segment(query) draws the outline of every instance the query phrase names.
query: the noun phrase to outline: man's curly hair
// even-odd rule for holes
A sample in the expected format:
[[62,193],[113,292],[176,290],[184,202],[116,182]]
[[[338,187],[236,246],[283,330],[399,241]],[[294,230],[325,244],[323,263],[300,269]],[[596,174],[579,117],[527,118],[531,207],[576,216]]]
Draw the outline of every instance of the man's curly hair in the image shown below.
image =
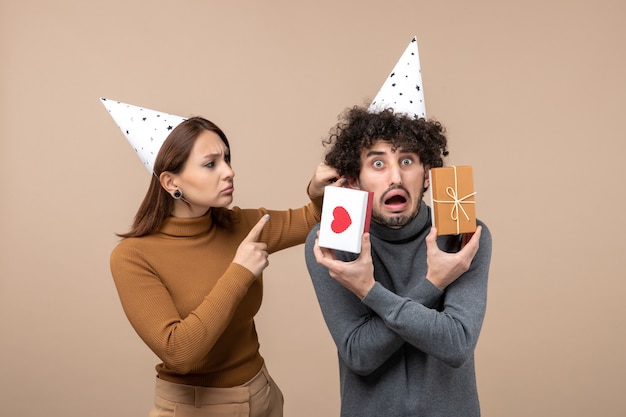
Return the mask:
[[426,166],[433,168],[443,166],[443,157],[448,156],[447,141],[444,128],[439,122],[420,118],[413,118],[403,114],[397,114],[390,108],[377,113],[371,113],[362,107],[356,106],[345,111],[339,118],[339,122],[331,131],[329,138],[324,140],[324,146],[331,146],[325,157],[326,163],[338,170],[340,175],[350,178],[358,178],[361,170],[361,154],[363,150],[372,147],[376,142],[381,141],[389,142],[394,150],[401,148],[403,151],[414,152],[419,156],[422,163]]

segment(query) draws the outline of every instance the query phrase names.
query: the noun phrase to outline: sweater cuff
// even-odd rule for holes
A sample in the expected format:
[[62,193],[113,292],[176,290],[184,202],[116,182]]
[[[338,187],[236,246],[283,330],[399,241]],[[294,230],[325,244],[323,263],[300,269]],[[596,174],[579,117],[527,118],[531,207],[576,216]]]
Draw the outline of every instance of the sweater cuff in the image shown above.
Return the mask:
[[310,181],[306,188],[307,195],[309,198],[312,204],[311,205],[314,210],[314,215],[318,222],[320,221],[321,217],[322,208],[323,202],[323,194],[322,196],[314,197],[310,195],[308,191],[310,183]]
[[402,298],[386,288],[377,281],[365,297],[360,301],[373,310],[382,317],[386,317],[391,310],[393,310],[395,305],[402,302]]
[[429,308],[433,308],[438,307],[441,297],[445,293],[440,289],[438,288],[427,279],[423,277],[418,280],[415,286],[411,289],[407,295],[407,297]]
[[413,294],[406,296],[401,296],[389,290],[377,281],[365,297],[361,300],[363,304],[370,308],[382,317],[388,317],[403,305],[407,299],[423,305],[424,307],[432,309],[437,307],[443,292],[433,285],[427,280],[423,279],[411,292]]

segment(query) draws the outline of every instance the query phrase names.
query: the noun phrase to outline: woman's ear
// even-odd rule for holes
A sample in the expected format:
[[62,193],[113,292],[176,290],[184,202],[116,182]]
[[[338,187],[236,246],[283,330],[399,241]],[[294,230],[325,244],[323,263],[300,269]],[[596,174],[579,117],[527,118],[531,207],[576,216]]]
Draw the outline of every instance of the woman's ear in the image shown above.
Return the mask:
[[172,194],[178,187],[176,183],[176,179],[175,175],[170,172],[166,171],[165,171],[160,174],[159,179],[161,185],[165,190],[167,193]]

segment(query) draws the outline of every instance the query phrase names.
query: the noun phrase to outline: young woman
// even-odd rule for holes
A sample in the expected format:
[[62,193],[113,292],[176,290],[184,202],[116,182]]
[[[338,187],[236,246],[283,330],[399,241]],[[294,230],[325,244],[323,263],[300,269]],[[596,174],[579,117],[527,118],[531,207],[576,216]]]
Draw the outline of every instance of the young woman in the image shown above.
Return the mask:
[[262,301],[262,272],[268,265],[268,255],[279,250],[303,243],[308,233],[320,219],[323,188],[337,180],[337,172],[323,163],[318,166],[308,186],[309,204],[301,208],[282,211],[255,209],[227,208],[233,200],[234,186],[229,143],[224,133],[213,123],[203,118],[193,117],[179,124],[167,138],[156,157],[151,184],[129,232],[124,234],[111,255],[111,270],[124,311],[137,333],[162,362],[156,366],[157,375],[155,405],[149,416],[282,416],[283,401],[282,394],[269,375],[260,354],[254,319]]

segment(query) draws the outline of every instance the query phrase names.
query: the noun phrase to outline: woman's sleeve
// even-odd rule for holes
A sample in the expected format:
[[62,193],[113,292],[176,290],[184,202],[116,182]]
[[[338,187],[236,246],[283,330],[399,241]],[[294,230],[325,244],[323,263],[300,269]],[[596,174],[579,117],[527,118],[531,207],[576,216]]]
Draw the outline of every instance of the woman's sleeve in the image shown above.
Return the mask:
[[270,214],[270,220],[263,230],[260,239],[268,244],[268,252],[272,253],[286,248],[295,246],[304,243],[309,232],[321,220],[321,210],[323,197],[311,198],[311,200],[307,205],[296,209],[280,210],[272,210],[260,209],[260,213],[256,214],[254,222],[249,226],[252,227],[264,213]]
[[237,307],[247,292],[250,285],[256,278],[249,270],[237,264],[232,263],[213,288],[187,317],[182,318],[173,301],[172,295],[158,277],[139,249],[130,245],[119,245],[112,253],[110,261],[111,270],[124,311],[132,326],[141,338],[164,363],[169,368],[180,374],[188,373],[212,348],[230,322]]

